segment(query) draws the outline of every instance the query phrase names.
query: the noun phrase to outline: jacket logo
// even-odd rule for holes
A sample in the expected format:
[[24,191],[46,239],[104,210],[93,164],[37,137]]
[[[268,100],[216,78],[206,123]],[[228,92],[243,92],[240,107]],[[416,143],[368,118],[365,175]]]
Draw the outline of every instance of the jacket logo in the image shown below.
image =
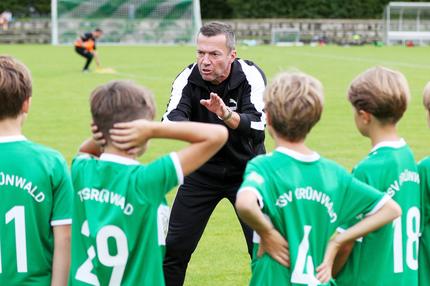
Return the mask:
[[230,98],[229,101],[229,106],[232,111],[236,111],[237,107],[237,103],[234,99]]

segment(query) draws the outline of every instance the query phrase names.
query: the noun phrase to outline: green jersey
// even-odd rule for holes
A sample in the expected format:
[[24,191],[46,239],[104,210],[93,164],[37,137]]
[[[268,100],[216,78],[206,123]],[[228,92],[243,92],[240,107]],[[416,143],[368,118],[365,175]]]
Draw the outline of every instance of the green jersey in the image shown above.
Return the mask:
[[390,141],[382,142],[373,148],[369,155],[354,168],[353,173],[355,177],[392,197],[400,206],[402,210],[402,215],[391,223],[365,236],[362,240],[356,242],[350,257],[344,268],[337,279],[338,285],[369,285],[373,286],[392,285],[418,285],[418,249],[420,229],[420,196],[419,177],[413,154],[403,139],[396,141]]
[[422,230],[422,234],[420,238],[419,253],[419,285],[430,285],[430,157],[427,157],[420,162],[418,166],[419,173],[420,177],[421,191],[421,198]]
[[75,158],[72,164],[72,179],[75,191],[72,232],[72,257],[70,279],[70,285],[164,285],[164,279],[162,269],[162,253],[165,236],[165,229],[168,213],[166,213],[165,194],[183,180],[181,167],[176,153],[161,158],[147,165],[140,165],[137,161],[111,154],[104,153],[98,160],[87,155],[80,155]]
[[[318,285],[322,284],[316,279],[316,268],[322,263],[327,243],[339,225],[348,221],[357,215],[374,212],[380,208],[388,198],[376,190],[354,178],[349,172],[339,165],[329,160],[322,158],[316,153],[312,155],[304,155],[283,147],[278,147],[272,154],[258,156],[248,163],[244,177],[244,181],[239,191],[249,190],[256,193],[263,212],[269,218],[276,229],[285,237],[289,244],[291,267],[287,268],[281,265],[266,254],[259,258],[254,255],[253,259],[251,285]],[[256,245],[254,249],[258,248],[258,236],[254,235]]]
[[0,137],[0,278],[0,285],[50,285],[51,279],[54,244],[54,240],[52,227],[60,225],[70,225],[72,212],[71,206],[72,200],[72,186],[68,169],[66,162],[58,152],[27,140],[22,136],[15,136],[11,137]]

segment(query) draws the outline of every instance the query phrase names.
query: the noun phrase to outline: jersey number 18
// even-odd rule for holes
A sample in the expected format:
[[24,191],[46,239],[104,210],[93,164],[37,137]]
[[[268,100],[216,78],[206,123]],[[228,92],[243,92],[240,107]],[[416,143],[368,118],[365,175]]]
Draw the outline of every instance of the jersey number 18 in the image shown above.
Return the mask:
[[[420,214],[420,210],[416,207],[412,207],[407,211],[406,218],[406,233],[407,237],[406,242],[406,264],[409,269],[414,270],[418,270],[418,263],[417,258],[418,254],[419,240]],[[402,225],[401,216],[393,221],[394,237],[393,243],[394,265],[394,273],[400,273],[404,271],[404,260],[402,230]]]

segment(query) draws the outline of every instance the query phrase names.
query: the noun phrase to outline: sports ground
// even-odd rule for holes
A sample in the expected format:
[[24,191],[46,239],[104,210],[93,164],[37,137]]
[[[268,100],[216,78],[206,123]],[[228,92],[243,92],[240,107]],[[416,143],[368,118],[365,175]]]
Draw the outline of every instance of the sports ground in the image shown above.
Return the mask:
[[[33,91],[32,108],[27,122],[24,128],[24,133],[29,139],[52,147],[60,151],[70,163],[79,145],[85,138],[90,136],[90,117],[88,99],[90,92],[98,85],[114,79],[130,79],[149,88],[155,95],[157,103],[157,119],[161,118],[168,101],[172,81],[181,70],[195,60],[195,48],[191,46],[102,46],[98,48],[102,66],[114,68],[119,74],[80,73],[84,61],[75,54],[72,47],[33,46],[29,45],[21,46],[0,46],[0,54],[8,54],[16,57],[29,66],[33,76]],[[370,143],[358,133],[354,125],[352,109],[346,99],[346,93],[349,82],[359,73],[374,65],[382,65],[402,71],[409,81],[412,97],[408,110],[399,125],[400,133],[411,146],[418,161],[430,153],[430,131],[426,124],[426,116],[422,106],[421,93],[430,73],[430,47],[339,47],[335,46],[315,47],[279,47],[269,46],[245,47],[238,46],[239,57],[254,61],[264,70],[269,81],[277,73],[284,70],[300,70],[319,78],[325,87],[325,106],[321,121],[314,129],[308,139],[308,145],[324,156],[335,160],[350,169],[370,150]],[[249,279],[250,269],[244,240],[233,210],[227,201],[223,201],[215,211],[188,269],[186,285],[246,285]],[[181,143],[162,140],[153,140],[147,153],[141,158],[142,162],[149,161],[163,154],[179,148]],[[268,137],[265,144],[269,151],[273,148],[273,141]],[[172,201],[175,191],[168,196]]]

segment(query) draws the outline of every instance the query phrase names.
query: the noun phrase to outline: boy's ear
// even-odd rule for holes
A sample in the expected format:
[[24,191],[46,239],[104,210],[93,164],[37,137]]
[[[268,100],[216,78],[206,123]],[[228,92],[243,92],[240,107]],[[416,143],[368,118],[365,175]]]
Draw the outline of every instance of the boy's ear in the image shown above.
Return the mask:
[[268,126],[272,126],[271,117],[270,117],[268,112],[266,111],[265,110],[266,118],[266,125]]
[[371,122],[372,118],[372,117],[371,113],[367,112],[363,110],[358,110],[357,112],[358,116],[362,121],[363,123],[368,124]]
[[430,126],[430,110],[427,110],[427,122],[429,128]]
[[24,113],[28,113],[30,108],[31,102],[31,97],[30,97],[24,101],[22,107],[21,111]]

